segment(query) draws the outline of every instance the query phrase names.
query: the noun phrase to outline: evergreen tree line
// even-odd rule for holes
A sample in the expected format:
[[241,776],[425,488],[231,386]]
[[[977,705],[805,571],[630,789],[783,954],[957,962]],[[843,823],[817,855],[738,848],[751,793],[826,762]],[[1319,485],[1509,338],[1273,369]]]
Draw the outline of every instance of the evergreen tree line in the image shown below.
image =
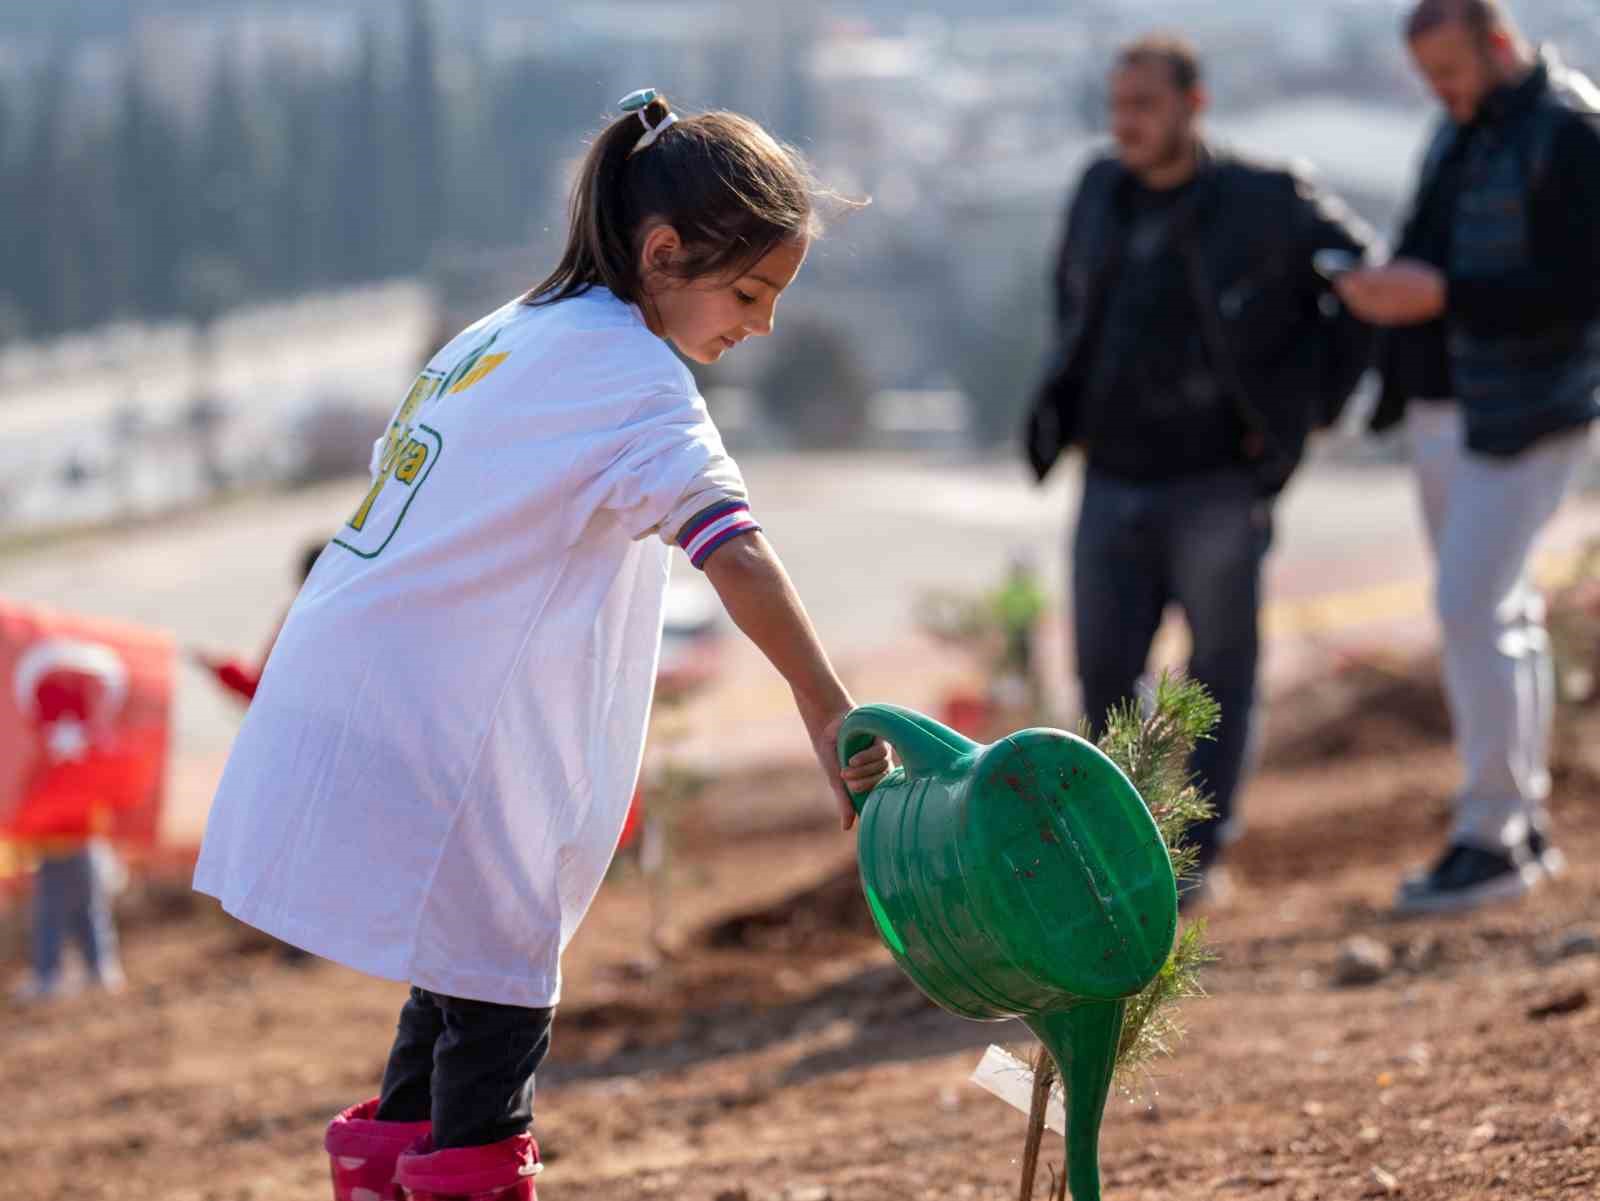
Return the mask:
[[424,0],[414,0],[398,40],[369,24],[353,61],[339,71],[285,60],[247,77],[226,53],[216,63],[199,120],[184,120],[161,101],[132,54],[115,104],[101,117],[84,117],[70,92],[72,57],[64,51],[21,85],[0,94],[0,340],[41,338],[115,319],[207,318],[245,301],[417,272],[445,243],[485,246],[520,241],[534,221],[548,222],[553,175],[593,117],[594,74],[571,62],[534,58],[492,65],[481,55],[448,94],[440,85],[438,39]]

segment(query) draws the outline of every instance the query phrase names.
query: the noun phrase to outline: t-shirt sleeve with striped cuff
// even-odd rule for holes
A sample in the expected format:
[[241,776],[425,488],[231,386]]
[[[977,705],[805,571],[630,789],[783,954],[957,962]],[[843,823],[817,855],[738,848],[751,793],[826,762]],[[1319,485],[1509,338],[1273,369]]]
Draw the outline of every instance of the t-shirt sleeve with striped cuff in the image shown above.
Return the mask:
[[664,393],[651,396],[621,433],[627,444],[607,469],[605,506],[618,514],[632,537],[658,536],[664,542],[690,548],[692,561],[699,568],[714,550],[729,539],[760,528],[750,518],[746,486],[737,465],[727,453],[701,399],[695,394]]
[[677,543],[685,551],[694,567],[703,570],[711,555],[722,546],[736,538],[761,531],[761,527],[754,519],[745,500],[730,497],[708,506],[684,524],[677,537]]

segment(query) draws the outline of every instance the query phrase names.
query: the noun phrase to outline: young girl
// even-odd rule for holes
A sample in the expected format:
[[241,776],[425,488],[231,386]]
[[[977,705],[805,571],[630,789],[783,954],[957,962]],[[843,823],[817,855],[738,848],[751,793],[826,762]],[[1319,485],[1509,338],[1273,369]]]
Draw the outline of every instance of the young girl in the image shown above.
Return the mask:
[[287,618],[218,790],[195,881],[235,916],[279,938],[367,973],[411,983],[378,1098],[345,1111],[327,1132],[337,1201],[529,1200],[539,1162],[529,1133],[534,1082],[560,992],[559,958],[595,895],[620,834],[637,774],[660,645],[671,543],[707,574],[733,619],[786,678],[847,830],[853,817],[846,789],[866,790],[888,770],[881,744],[837,770],[834,736],[852,702],[830,665],[783,569],[752,516],[740,472],[727,455],[689,372],[667,347],[708,364],[747,338],[771,333],[777,301],[799,271],[816,228],[816,189],[799,157],[745,118],[721,112],[679,119],[653,90],[635,94],[589,152],[573,197],[569,243],[553,276],[460,334],[429,362],[374,451],[374,484],[319,561]]

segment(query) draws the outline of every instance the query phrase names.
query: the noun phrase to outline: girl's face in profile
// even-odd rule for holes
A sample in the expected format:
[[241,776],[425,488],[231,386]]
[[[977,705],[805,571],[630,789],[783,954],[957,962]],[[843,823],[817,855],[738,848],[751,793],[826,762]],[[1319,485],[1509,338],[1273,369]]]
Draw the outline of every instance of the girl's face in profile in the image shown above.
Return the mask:
[[686,281],[673,278],[669,269],[684,251],[681,242],[672,227],[660,224],[647,235],[642,251],[645,286],[644,313],[652,331],[673,343],[680,353],[696,363],[716,363],[726,352],[750,336],[765,336],[773,332],[777,300],[798,275],[810,246],[805,236],[781,244],[736,277],[715,277]]

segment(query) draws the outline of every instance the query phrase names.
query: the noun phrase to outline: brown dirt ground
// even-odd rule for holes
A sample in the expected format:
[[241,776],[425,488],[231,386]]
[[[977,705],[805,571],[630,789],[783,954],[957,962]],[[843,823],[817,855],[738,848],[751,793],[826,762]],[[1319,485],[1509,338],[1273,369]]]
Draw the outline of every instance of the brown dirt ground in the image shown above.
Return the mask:
[[[1114,1097],[1102,1141],[1106,1198],[1247,1197],[1276,1201],[1393,1196],[1418,1201],[1600,1197],[1600,954],[1552,955],[1574,933],[1600,929],[1600,713],[1578,717],[1565,733],[1556,812],[1572,871],[1522,903],[1455,920],[1398,923],[1383,913],[1399,873],[1435,850],[1454,773],[1428,672],[1367,664],[1278,707],[1269,748],[1248,800],[1252,824],[1233,861],[1234,896],[1209,914],[1219,961],[1206,975],[1209,997],[1186,1003],[1187,1040],[1129,1095]],[[676,953],[654,971],[643,970],[648,890],[626,870],[607,887],[567,960],[567,1000],[540,1086],[537,1132],[548,1163],[540,1194],[555,1201],[666,1196],[691,1201],[866,1201],[1014,1198],[1025,1119],[965,1082],[986,1043],[1026,1044],[1021,1028],[960,1022],[922,1002],[875,943],[853,892],[836,881],[852,856],[849,839],[805,820],[730,837],[686,821],[678,836],[670,928]],[[332,1112],[373,1092],[403,990],[323,963],[295,967],[178,883],[155,880],[124,895],[121,916],[131,986],[119,999],[83,995],[48,1008],[7,1011],[0,1063],[10,1115],[0,1150],[0,1194],[26,1201],[308,1201],[329,1197],[320,1133]],[[1389,944],[1397,967],[1379,984],[1337,988],[1331,970],[1342,943],[1358,934]],[[722,781],[719,810],[797,796],[826,812],[807,787],[785,779]],[[23,943],[16,912],[0,924],[0,965],[19,976]]]

